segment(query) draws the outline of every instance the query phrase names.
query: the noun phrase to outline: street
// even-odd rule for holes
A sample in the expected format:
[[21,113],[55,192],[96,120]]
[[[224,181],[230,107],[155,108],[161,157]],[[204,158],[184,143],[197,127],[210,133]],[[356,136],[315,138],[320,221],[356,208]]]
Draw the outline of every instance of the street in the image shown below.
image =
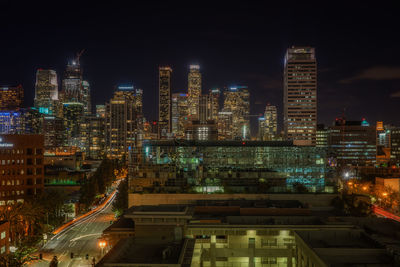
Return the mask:
[[[57,256],[59,262],[58,267],[92,266],[92,259],[95,258],[96,262],[101,258],[101,254],[102,252],[98,245],[99,238],[104,230],[110,225],[110,221],[114,220],[114,215],[112,212],[112,203],[115,198],[115,194],[113,194],[103,206],[99,208],[96,212],[86,216],[73,224],[64,229],[47,242],[40,251],[43,255],[43,259],[29,265],[35,267],[48,267],[50,262],[54,256]],[[73,253],[73,257],[71,260],[71,253]],[[85,258],[88,253],[88,259]]]

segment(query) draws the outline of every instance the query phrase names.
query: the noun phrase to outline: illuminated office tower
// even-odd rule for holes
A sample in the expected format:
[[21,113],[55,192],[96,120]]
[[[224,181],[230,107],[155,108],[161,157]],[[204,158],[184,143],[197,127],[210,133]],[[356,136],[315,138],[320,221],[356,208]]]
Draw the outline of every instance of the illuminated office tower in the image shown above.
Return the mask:
[[218,140],[232,140],[233,138],[233,131],[232,127],[233,121],[233,114],[231,111],[227,111],[223,109],[222,111],[218,113],[218,122],[217,126],[218,132]]
[[286,139],[293,140],[295,145],[316,145],[317,108],[317,66],[315,54],[315,49],[310,47],[293,47],[287,50],[285,57],[284,65],[284,130]]
[[135,104],[137,111],[139,114],[143,114],[143,90],[141,89],[135,89]]
[[267,140],[267,129],[265,119],[265,117],[259,117],[258,120],[258,137],[257,139],[261,141]]
[[83,120],[84,106],[82,103],[76,102],[68,102],[63,104],[63,114],[65,133],[65,146],[76,146],[81,147],[81,124]]
[[96,105],[96,116],[98,117],[105,118],[105,112],[106,110],[105,105]]
[[250,111],[249,92],[247,86],[235,86],[230,88],[224,92],[224,110],[232,113],[232,133],[233,139],[241,139],[245,140],[250,138],[250,124],[249,119]]
[[199,108],[198,119],[201,124],[202,124],[206,123],[209,117],[209,104],[208,106],[209,101],[209,97],[206,95],[201,95],[199,98]]
[[22,85],[17,85],[15,86],[0,86],[0,110],[15,110],[21,108],[23,103],[24,95],[24,91]]
[[86,153],[86,157],[90,159],[102,159],[104,152],[105,135],[104,137],[105,117],[99,117],[92,115],[84,117],[81,126],[81,138],[82,150]]
[[274,140],[275,140],[277,136],[277,107],[269,104],[267,104],[264,115],[266,131],[265,130],[266,135],[264,140],[269,140],[267,141]]
[[190,65],[190,70],[188,76],[188,95],[189,113],[189,117],[193,120],[197,120],[199,119],[198,115],[199,109],[199,100],[201,93],[202,88],[201,85],[201,79],[200,66],[198,65]]
[[82,100],[82,85],[83,87],[82,80],[82,72],[80,66],[79,61],[72,61],[72,63],[69,63],[64,73],[64,77],[62,83],[62,87],[63,103],[72,102],[81,102]]
[[50,115],[54,115],[57,114],[57,107],[59,98],[58,97],[58,84],[56,71],[52,70],[38,69],[36,73],[35,94],[34,102],[34,106],[42,113]]
[[82,88],[81,101],[84,106],[84,113],[85,115],[89,115],[92,114],[91,104],[90,85],[88,82],[89,81],[82,81]]
[[374,126],[370,126],[368,122],[364,119],[361,121],[347,121],[343,118],[339,119],[336,119],[334,126],[329,127],[328,145],[332,153],[337,161],[337,165],[341,167],[350,166],[373,166],[376,162],[377,143],[376,134],[376,129]]
[[179,93],[176,93],[172,94],[172,132],[176,138],[183,138],[185,134],[185,129],[189,121],[188,120],[188,98],[187,94]]
[[107,156],[110,158],[115,158],[124,160],[128,160],[128,151],[136,146],[137,134],[138,127],[137,126],[137,118],[135,102],[135,91],[133,85],[120,85],[116,90],[112,99],[106,104],[105,143]]
[[63,147],[65,138],[64,136],[65,132],[64,127],[64,122],[62,118],[60,118],[53,116],[49,115],[45,115],[44,117],[43,124],[44,146],[45,150],[54,150],[59,147]]
[[324,147],[324,148],[328,147],[329,131],[327,127],[326,128],[324,124],[319,124],[317,125],[316,138],[316,147]]
[[209,103],[208,101],[209,109],[209,120],[214,120],[217,124],[218,117],[218,113],[220,108],[219,106],[220,90],[218,88],[210,90],[209,95]]
[[172,68],[168,67],[160,67],[159,70],[159,138],[166,138],[170,135],[171,131],[171,78]]

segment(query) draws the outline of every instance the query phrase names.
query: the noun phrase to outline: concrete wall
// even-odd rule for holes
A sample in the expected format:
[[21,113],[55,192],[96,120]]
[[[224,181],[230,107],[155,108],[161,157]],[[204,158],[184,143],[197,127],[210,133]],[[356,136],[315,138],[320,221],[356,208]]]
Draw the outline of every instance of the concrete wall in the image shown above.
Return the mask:
[[236,199],[259,200],[265,199],[278,200],[297,200],[304,204],[308,204],[311,207],[325,207],[330,206],[332,199],[336,197],[336,194],[145,194],[133,193],[129,195],[129,207],[135,206],[148,205],[173,204],[188,204],[193,203],[197,200],[221,200]]

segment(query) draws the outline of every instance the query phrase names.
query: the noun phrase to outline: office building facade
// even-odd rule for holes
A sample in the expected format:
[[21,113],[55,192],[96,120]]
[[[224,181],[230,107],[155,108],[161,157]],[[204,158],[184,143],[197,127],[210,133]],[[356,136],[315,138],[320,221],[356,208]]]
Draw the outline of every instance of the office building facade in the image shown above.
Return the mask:
[[250,139],[250,123],[249,119],[250,113],[250,98],[249,91],[247,86],[234,86],[224,91],[224,108],[223,108],[225,112],[232,112],[232,135],[233,139],[238,139],[245,140]]
[[58,83],[56,71],[47,69],[38,69],[36,73],[35,94],[34,102],[34,106],[42,113],[49,115],[56,115],[58,111],[57,109],[58,107],[59,96],[58,95]]
[[172,132],[175,138],[184,138],[185,134],[185,129],[189,123],[188,108],[188,96],[187,94],[179,93],[174,93],[176,94],[172,94]]
[[292,140],[298,145],[316,145],[317,109],[317,64],[315,54],[315,49],[311,47],[297,47],[293,46],[287,50],[285,57],[284,68],[284,128],[285,136],[288,140]]
[[172,126],[171,119],[171,79],[172,69],[169,67],[160,67],[159,70],[159,121],[158,119],[159,127],[159,138],[166,138],[170,135]]
[[0,135],[0,206],[22,202],[28,198],[31,198],[42,193],[44,188],[44,172],[43,165],[44,139],[42,135]]
[[201,75],[200,70],[200,66],[198,65],[190,65],[189,67],[188,82],[188,94],[189,114],[190,120],[199,120],[199,104],[202,88]]
[[16,110],[23,107],[22,106],[24,97],[24,90],[21,84],[14,86],[0,86],[0,111],[9,110]]
[[132,85],[128,86],[124,85],[118,87],[114,94],[113,98],[106,104],[106,114],[105,130],[106,134],[105,139],[107,157],[128,160],[128,151],[134,147],[136,143],[138,130],[137,117],[135,102],[135,91]]

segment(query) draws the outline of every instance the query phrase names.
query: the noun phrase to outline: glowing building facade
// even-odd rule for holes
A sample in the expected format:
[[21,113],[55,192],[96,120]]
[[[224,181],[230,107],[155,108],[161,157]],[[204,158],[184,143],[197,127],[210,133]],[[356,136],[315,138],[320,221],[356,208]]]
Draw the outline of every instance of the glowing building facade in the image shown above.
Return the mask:
[[329,127],[329,135],[328,144],[332,154],[337,161],[337,165],[342,167],[345,166],[373,166],[376,161],[376,154],[377,150],[376,141],[376,129],[374,126],[370,126],[368,122],[364,120],[360,121],[346,121],[342,119],[337,119],[334,126]]
[[171,123],[171,77],[172,69],[169,67],[160,67],[159,70],[159,138],[166,138],[170,135],[172,126]]
[[189,67],[188,82],[188,94],[189,114],[190,120],[199,120],[199,104],[202,88],[201,75],[200,70],[200,66],[198,65],[190,65]]
[[[164,185],[164,189],[176,190],[180,187],[191,188],[196,191],[204,192],[218,191],[222,192],[229,191],[240,193],[247,192],[257,192],[260,186],[268,185],[272,191],[284,191],[296,184],[300,183],[309,188],[310,191],[325,191],[325,180],[328,174],[325,149],[309,146],[294,146],[290,141],[270,141],[266,142],[256,141],[173,141],[165,140],[163,141],[144,141],[138,156],[132,158],[136,159],[137,172],[132,176],[131,184],[143,182],[147,182]],[[145,178],[149,180],[140,180]]]
[[250,111],[250,99],[249,92],[247,86],[235,86],[230,88],[224,92],[224,111],[228,112],[232,112],[232,135],[233,139],[244,139],[242,140],[250,139],[250,123],[249,119]]
[[81,124],[83,120],[84,116],[83,117],[84,111],[84,104],[77,102],[64,102],[63,105],[63,115],[65,134],[65,139],[64,146],[74,146],[81,147]]
[[217,124],[218,118],[218,113],[220,110],[220,106],[219,102],[221,91],[217,88],[214,89],[211,89],[209,93],[209,99],[208,103],[209,107],[209,115],[208,119],[210,120],[214,120]]
[[93,114],[92,113],[91,106],[91,104],[90,85],[88,81],[82,81],[82,92],[81,101],[84,106],[84,114],[87,115]]
[[317,64],[315,54],[315,49],[310,47],[293,47],[287,50],[285,57],[284,68],[284,129],[286,138],[293,141],[296,145],[316,145],[317,108]]
[[43,113],[47,115],[56,115],[58,112],[58,100],[59,102],[58,93],[58,86],[57,75],[55,71],[46,69],[38,69],[36,73],[35,94],[34,102],[34,106],[39,110],[39,112]]
[[123,159],[127,160],[128,151],[134,147],[135,147],[138,133],[137,111],[135,97],[135,91],[133,85],[121,85],[115,92],[113,97],[106,105],[105,140],[106,152],[108,157],[111,158]]
[[15,110],[21,108],[23,103],[24,95],[24,91],[22,85],[17,85],[15,86],[0,86],[0,110]]
[[185,135],[185,129],[189,122],[188,111],[188,98],[187,94],[179,93],[174,93],[176,94],[172,94],[172,131],[173,135],[177,138],[183,138]]

